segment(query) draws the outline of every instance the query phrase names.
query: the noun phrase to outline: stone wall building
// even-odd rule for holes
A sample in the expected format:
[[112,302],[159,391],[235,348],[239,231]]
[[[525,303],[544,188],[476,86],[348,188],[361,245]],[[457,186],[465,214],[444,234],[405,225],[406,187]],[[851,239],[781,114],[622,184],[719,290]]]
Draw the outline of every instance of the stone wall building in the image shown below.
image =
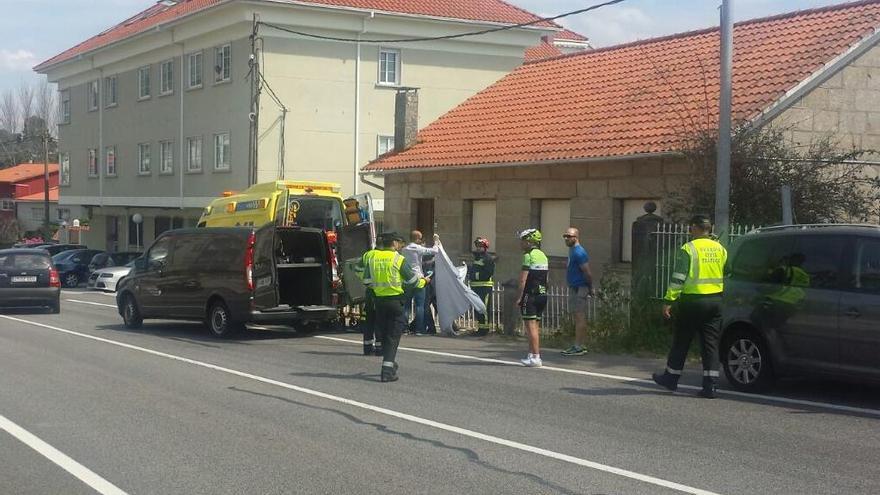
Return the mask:
[[[415,227],[440,233],[448,250],[457,256],[467,253],[472,236],[489,235],[499,256],[499,280],[513,279],[519,267],[517,231],[533,225],[543,229],[556,280],[561,285],[566,252],[559,234],[569,224],[579,228],[598,272],[608,266],[626,267],[629,260],[630,226],[647,200],[656,201],[661,215],[669,195],[689,180],[689,168],[680,153],[687,135],[715,127],[718,117],[719,31],[713,28],[528,63],[420,131],[417,141],[404,151],[383,156],[366,167],[363,173],[384,176],[388,227],[403,230]],[[755,126],[784,125],[795,143],[805,144],[830,133],[844,146],[880,149],[880,46],[880,0],[869,0],[736,23],[734,37],[733,118]]]

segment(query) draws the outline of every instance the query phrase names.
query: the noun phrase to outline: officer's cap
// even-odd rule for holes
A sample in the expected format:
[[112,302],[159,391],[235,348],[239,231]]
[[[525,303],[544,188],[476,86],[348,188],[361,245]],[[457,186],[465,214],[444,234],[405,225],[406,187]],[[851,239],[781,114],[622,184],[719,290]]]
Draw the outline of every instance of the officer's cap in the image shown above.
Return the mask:
[[392,241],[406,242],[403,236],[396,232],[392,231],[393,232],[384,232],[380,235],[380,239],[384,241],[389,243]]

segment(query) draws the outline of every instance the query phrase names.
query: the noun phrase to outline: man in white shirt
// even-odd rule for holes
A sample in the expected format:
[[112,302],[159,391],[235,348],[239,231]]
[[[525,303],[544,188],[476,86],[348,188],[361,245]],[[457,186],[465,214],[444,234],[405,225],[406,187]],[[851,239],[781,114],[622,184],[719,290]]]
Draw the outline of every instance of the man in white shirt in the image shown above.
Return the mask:
[[[427,255],[434,255],[439,252],[440,240],[438,234],[433,236],[434,245],[430,249],[424,246],[423,234],[417,230],[413,230],[410,235],[410,243],[401,250],[401,254],[404,256],[405,260],[415,275],[422,277],[426,276],[422,270],[423,258]],[[412,315],[414,319],[414,332],[418,335],[426,333],[434,333],[434,329],[426,329],[425,320],[425,300],[426,292],[424,288],[413,289],[407,298],[405,309],[408,321]],[[415,312],[414,317],[411,313],[413,308]]]

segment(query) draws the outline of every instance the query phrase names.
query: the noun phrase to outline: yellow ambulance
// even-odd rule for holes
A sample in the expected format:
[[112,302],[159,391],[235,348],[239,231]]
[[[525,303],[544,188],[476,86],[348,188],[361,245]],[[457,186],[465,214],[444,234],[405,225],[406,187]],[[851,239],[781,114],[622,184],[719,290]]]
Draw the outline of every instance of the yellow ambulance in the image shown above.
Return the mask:
[[[340,184],[309,181],[278,180],[254,185],[241,192],[227,192],[204,208],[197,227],[240,227],[273,228],[278,238],[281,231],[300,228],[319,229],[325,232],[331,252],[327,261],[332,267],[334,287],[338,288],[342,280],[347,280],[344,292],[348,303],[357,302],[363,299],[364,289],[355,276],[353,270],[363,253],[375,245],[375,231],[370,193],[343,199]],[[337,276],[338,266],[341,273]]]

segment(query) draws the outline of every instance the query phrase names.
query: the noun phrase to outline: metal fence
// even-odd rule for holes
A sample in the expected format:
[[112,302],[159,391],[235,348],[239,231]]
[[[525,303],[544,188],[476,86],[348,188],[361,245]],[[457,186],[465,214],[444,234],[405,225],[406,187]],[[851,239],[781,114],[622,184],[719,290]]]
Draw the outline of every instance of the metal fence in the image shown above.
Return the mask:
[[[689,241],[688,224],[676,224],[662,223],[650,234],[653,236],[652,245],[656,247],[655,280],[655,298],[662,298],[665,294],[674,266],[675,257],[681,246]],[[759,227],[755,225],[737,225],[730,225],[729,242],[733,242],[737,238]]]

